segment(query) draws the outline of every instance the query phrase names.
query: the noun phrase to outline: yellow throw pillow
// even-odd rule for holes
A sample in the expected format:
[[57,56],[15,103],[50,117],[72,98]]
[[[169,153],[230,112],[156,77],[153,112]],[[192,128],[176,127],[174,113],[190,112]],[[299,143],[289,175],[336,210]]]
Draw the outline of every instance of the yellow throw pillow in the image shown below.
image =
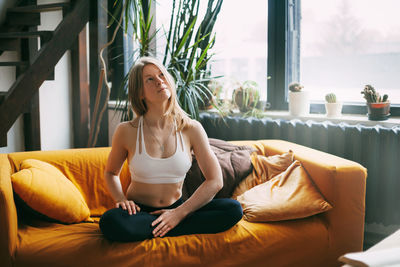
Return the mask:
[[308,217],[331,209],[332,207],[325,199],[316,187],[299,161],[295,160],[285,171],[262,184],[258,185],[238,196],[237,200],[241,203],[243,210],[245,219],[254,222],[262,222],[286,220]]
[[28,159],[23,161],[19,172],[15,173],[11,176],[13,188],[15,192],[29,207],[38,212],[45,215],[50,218],[66,223],[75,223],[90,219],[90,211],[82,195],[74,185],[60,170],[48,163],[38,160],[32,159]]
[[284,153],[280,155],[275,155],[266,157],[262,155],[257,155],[252,157],[252,163],[254,167],[254,171],[256,175],[262,179],[262,180],[267,181],[286,170],[293,162],[294,160],[293,150],[289,150],[289,152]]
[[283,154],[279,154],[267,157],[263,155],[259,155],[254,152],[251,156],[251,160],[253,167],[253,171],[243,180],[240,183],[235,189],[232,195],[232,198],[236,198],[243,193],[257,185],[261,184],[269,180],[275,176],[286,170],[293,162],[293,151],[290,151]]

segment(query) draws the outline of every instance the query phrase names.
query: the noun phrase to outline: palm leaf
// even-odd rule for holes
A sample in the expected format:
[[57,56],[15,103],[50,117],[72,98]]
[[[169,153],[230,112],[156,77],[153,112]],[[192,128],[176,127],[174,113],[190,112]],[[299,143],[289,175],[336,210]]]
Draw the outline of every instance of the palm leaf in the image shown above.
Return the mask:
[[[200,0],[173,0],[171,13],[169,30],[163,32],[163,37],[166,38],[165,52],[162,61],[175,80],[177,89],[176,91],[177,99],[184,110],[195,119],[198,118],[199,110],[199,103],[204,103],[204,99],[208,99],[212,94],[207,85],[211,78],[208,72],[206,72],[207,66],[214,54],[209,54],[211,48],[215,42],[215,35],[211,38],[213,25],[214,25],[223,0],[217,0],[214,10],[212,7],[215,0],[209,0],[205,16],[200,20],[199,13]],[[152,30],[154,21],[150,8],[145,16],[141,1],[131,0],[114,0],[114,11],[110,23],[115,23],[117,17],[120,12],[124,12],[125,33],[130,26],[133,29],[132,36],[136,49],[133,51],[132,58],[134,62],[139,56],[149,55],[150,43],[160,29]],[[127,89],[128,77],[126,76],[123,81],[123,85],[118,88],[118,98],[121,104],[123,99],[127,100]],[[126,103],[116,107],[127,108],[121,117],[125,118],[129,116],[128,107]],[[200,25],[196,26],[198,22]]]

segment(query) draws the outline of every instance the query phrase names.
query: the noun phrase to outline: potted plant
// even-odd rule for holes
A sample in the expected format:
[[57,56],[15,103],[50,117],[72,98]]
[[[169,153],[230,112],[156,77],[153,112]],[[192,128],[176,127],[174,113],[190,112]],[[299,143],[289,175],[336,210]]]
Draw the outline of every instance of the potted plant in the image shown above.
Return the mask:
[[[152,10],[152,0],[145,6],[142,1],[127,0],[125,1],[116,1],[115,9],[112,13],[112,19],[110,23],[114,23],[118,25],[113,35],[113,39],[108,44],[112,43],[120,26],[127,34],[128,28],[132,27],[132,41],[136,49],[132,51],[133,63],[140,57],[155,54],[150,44],[155,40],[162,40],[164,53],[158,53],[159,60],[163,57],[162,61],[175,80],[177,98],[182,109],[195,119],[199,119],[199,111],[204,103],[203,99],[213,95],[206,84],[213,78],[209,70],[209,64],[214,54],[210,52],[216,40],[216,35],[213,29],[222,5],[223,0],[208,0],[206,11],[202,13],[199,7],[200,0],[191,1],[189,5],[185,0],[173,1],[170,16],[170,25],[160,37],[155,34],[162,29],[156,27],[155,19]],[[124,78],[121,86],[117,88],[117,104],[116,109],[121,110],[121,120],[127,120],[131,118],[132,114],[128,101],[128,73]]]
[[223,82],[219,79],[212,79],[208,82],[207,87],[209,91],[209,92],[203,95],[200,101],[199,108],[203,110],[212,109],[213,107],[218,105],[220,101],[220,96],[224,86]]
[[369,120],[386,120],[389,118],[390,114],[390,103],[388,100],[388,95],[386,94],[382,96],[376,91],[372,85],[365,85],[364,89],[361,93],[366,100],[367,102],[368,116]]
[[234,89],[232,99],[234,104],[238,107],[240,111],[245,113],[254,109],[255,109],[260,98],[259,90],[258,88],[258,84],[254,81],[248,80],[239,85],[238,83],[238,87]]
[[336,95],[333,93],[329,93],[325,95],[326,104],[325,102],[325,106],[326,112],[327,117],[337,117],[341,115],[342,107],[342,103],[337,101]]
[[289,84],[289,111],[290,115],[295,116],[301,116],[308,115],[309,113],[310,106],[309,99],[309,92],[305,91],[302,90],[303,86],[297,82],[292,82],[294,83]]

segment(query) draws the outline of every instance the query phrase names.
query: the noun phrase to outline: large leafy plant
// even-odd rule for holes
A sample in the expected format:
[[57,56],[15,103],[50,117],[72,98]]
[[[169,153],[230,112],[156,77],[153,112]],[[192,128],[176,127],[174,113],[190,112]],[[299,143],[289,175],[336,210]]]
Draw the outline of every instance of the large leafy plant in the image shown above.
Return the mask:
[[[213,55],[210,51],[215,41],[215,36],[212,31],[222,4],[223,0],[209,0],[205,14],[200,22],[199,13],[200,0],[173,0],[169,29],[163,29],[162,36],[166,40],[166,44],[162,61],[174,78],[177,86],[177,97],[180,104],[185,111],[193,118],[198,118],[200,105],[204,100],[212,95],[207,86],[208,81],[212,78],[208,70],[208,65]],[[119,23],[122,27],[122,20],[125,32],[129,33],[128,29],[131,28],[131,36],[135,49],[132,54],[133,62],[141,56],[154,55],[151,51],[151,41],[155,38],[156,34],[160,29],[154,30],[152,11],[149,7],[146,13],[142,0],[115,0],[115,11],[112,17],[111,23]],[[125,75],[123,84],[118,90],[117,109],[122,110],[121,119],[124,120],[131,118],[130,109],[127,102],[128,82],[128,75]],[[148,6],[151,7],[151,0]]]

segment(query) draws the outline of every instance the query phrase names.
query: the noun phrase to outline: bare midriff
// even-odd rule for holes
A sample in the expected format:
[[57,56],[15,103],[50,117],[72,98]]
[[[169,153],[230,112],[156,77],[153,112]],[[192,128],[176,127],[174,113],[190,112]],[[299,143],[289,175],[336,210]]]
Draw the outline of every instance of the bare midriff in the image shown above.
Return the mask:
[[142,204],[153,207],[163,207],[171,205],[177,201],[181,197],[182,193],[182,188],[183,182],[176,183],[172,184],[148,184],[135,181],[131,181],[126,194],[127,199]]

